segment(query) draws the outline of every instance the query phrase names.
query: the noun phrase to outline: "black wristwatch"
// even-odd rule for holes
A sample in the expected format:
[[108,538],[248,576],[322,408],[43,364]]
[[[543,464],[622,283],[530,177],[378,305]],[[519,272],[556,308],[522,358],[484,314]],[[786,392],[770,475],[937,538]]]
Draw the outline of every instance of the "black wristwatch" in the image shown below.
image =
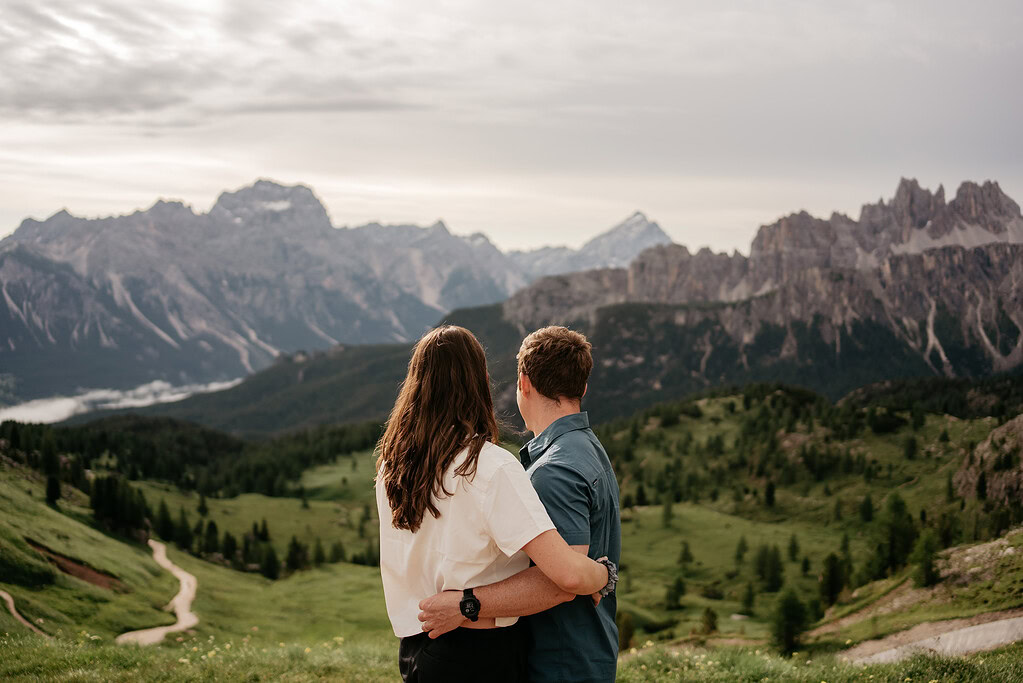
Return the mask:
[[471,588],[463,589],[463,597],[459,604],[461,614],[472,622],[478,621],[481,608],[480,601],[475,597]]

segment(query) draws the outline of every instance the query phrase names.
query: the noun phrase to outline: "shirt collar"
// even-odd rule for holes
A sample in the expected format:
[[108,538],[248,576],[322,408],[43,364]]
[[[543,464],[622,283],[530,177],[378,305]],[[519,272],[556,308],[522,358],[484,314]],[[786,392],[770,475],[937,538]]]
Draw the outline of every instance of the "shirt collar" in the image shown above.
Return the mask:
[[521,461],[524,467],[528,467],[544,453],[556,439],[566,433],[589,428],[588,414],[584,411],[561,417],[552,423],[538,435],[521,447],[519,452]]

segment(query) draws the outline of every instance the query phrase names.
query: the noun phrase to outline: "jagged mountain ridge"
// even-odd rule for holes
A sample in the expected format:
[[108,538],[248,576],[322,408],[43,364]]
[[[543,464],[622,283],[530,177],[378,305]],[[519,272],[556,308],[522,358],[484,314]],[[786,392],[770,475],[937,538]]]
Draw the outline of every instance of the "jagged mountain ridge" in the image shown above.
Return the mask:
[[[835,398],[859,385],[888,378],[875,370],[883,367],[895,378],[932,373],[948,376],[978,376],[1018,368],[1023,362],[1023,222],[1019,207],[993,183],[963,183],[952,202],[945,204],[942,188],[932,194],[911,180],[902,180],[893,201],[864,206],[858,222],[836,213],[826,221],[800,211],[759,229],[749,257],[700,251],[694,255],[679,244],[650,248],[624,269],[607,269],[545,278],[512,296],[503,306],[503,318],[522,332],[557,321],[596,331],[610,329],[604,371],[608,384],[653,390],[684,385],[690,389],[741,380],[744,372],[765,379],[796,379]],[[850,374],[851,358],[868,365],[873,352],[876,368],[863,367]],[[670,348],[666,340],[674,339],[688,348]]]
[[599,275],[609,286],[593,286],[594,273],[577,273],[542,279],[515,294],[505,305],[507,318],[527,325],[538,320],[572,317],[611,303],[628,301],[657,303],[736,302],[772,291],[809,268],[871,272],[879,268],[890,256],[920,253],[945,246],[975,247],[990,244],[1023,244],[1023,218],[1018,205],[993,182],[963,182],[954,200],[946,205],[942,187],[934,194],[920,187],[915,180],[902,179],[892,200],[864,205],[858,222],[836,212],[827,221],[799,211],[760,228],[747,257],[737,252],[729,255],[702,249],[694,254],[679,244],[655,246],[643,252],[626,267]]
[[[28,399],[93,387],[127,388],[160,378],[178,384],[234,378],[268,366],[279,353],[337,345],[413,340],[451,309],[499,302],[531,281],[531,276],[481,234],[455,236],[440,221],[429,227],[372,224],[351,228],[335,228],[321,202],[309,188],[260,180],[250,187],[222,193],[208,213],[197,213],[180,202],[160,200],[148,210],[103,219],[81,219],[63,210],[44,221],[29,219],[0,243],[0,282],[4,299],[0,308],[0,375],[15,376],[17,398]],[[633,216],[623,232],[614,227],[604,239],[601,253],[637,253],[649,243],[628,244],[633,232],[644,225]],[[570,267],[573,254],[588,266],[596,257],[585,248],[570,251],[560,267]]]
[[[1020,209],[991,183],[959,190],[955,206],[913,200],[913,181],[903,181],[894,201],[863,207],[868,222],[836,217],[824,222],[797,213],[762,228],[752,255],[690,252],[678,244],[648,248],[627,268],[605,268],[541,279],[501,304],[455,311],[444,320],[471,328],[486,345],[502,414],[514,419],[514,355],[523,334],[544,324],[565,323],[587,332],[594,345],[595,365],[585,405],[596,420],[629,414],[638,408],[716,386],[771,380],[810,387],[836,400],[856,388],[883,380],[941,375],[982,376],[1023,366],[1023,240],[1017,239]],[[321,420],[385,417],[410,347],[385,346],[282,362],[232,389],[149,410],[241,431],[286,429],[295,425],[266,406],[315,403]],[[937,239],[981,238],[981,246],[934,246],[914,251],[912,240],[938,223]],[[357,392],[342,410],[314,399],[354,385],[374,386],[373,392]],[[806,229],[846,231],[847,239],[816,242]],[[849,243],[875,245],[852,258],[833,255]],[[260,381],[282,387],[278,396],[258,389]],[[987,196],[993,211],[969,198]]]

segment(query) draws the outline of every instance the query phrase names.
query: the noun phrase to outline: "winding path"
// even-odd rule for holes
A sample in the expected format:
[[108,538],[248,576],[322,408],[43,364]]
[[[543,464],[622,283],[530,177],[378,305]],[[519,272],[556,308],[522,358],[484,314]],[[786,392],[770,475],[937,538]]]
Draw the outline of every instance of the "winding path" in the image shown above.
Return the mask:
[[37,634],[47,638],[52,638],[52,636],[46,634],[22,616],[15,608],[13,597],[8,593],[6,591],[0,590],[0,596],[5,602],[9,611],[16,620],[29,629]]
[[177,619],[176,624],[128,632],[120,635],[116,639],[117,644],[134,643],[141,645],[158,644],[168,634],[183,631],[197,625],[199,621],[198,617],[191,609],[192,602],[194,601],[198,585],[196,577],[174,564],[167,558],[166,547],[163,543],[150,539],[147,544],[153,549],[153,557],[156,563],[173,574],[180,581],[180,590],[165,609],[173,609]]
[[1019,609],[1005,612],[984,614],[971,618],[925,623],[881,639],[862,643],[847,651],[845,655],[849,660],[864,664],[896,662],[917,654],[936,654],[946,656],[957,656],[971,654],[1000,647],[1023,640],[1023,615]]

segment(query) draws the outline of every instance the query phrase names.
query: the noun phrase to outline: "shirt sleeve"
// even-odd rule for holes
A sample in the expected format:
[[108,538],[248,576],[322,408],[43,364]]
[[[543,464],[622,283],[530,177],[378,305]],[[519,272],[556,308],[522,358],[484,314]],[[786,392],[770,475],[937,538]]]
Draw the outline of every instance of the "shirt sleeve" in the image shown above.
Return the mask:
[[491,480],[488,489],[480,502],[484,520],[488,533],[500,550],[509,557],[521,550],[523,546],[544,532],[555,528],[528,476],[516,461],[498,468]]
[[567,544],[572,545],[590,545],[590,513],[591,491],[587,481],[577,472],[569,468],[550,463],[534,469],[531,477],[532,483],[552,521]]

